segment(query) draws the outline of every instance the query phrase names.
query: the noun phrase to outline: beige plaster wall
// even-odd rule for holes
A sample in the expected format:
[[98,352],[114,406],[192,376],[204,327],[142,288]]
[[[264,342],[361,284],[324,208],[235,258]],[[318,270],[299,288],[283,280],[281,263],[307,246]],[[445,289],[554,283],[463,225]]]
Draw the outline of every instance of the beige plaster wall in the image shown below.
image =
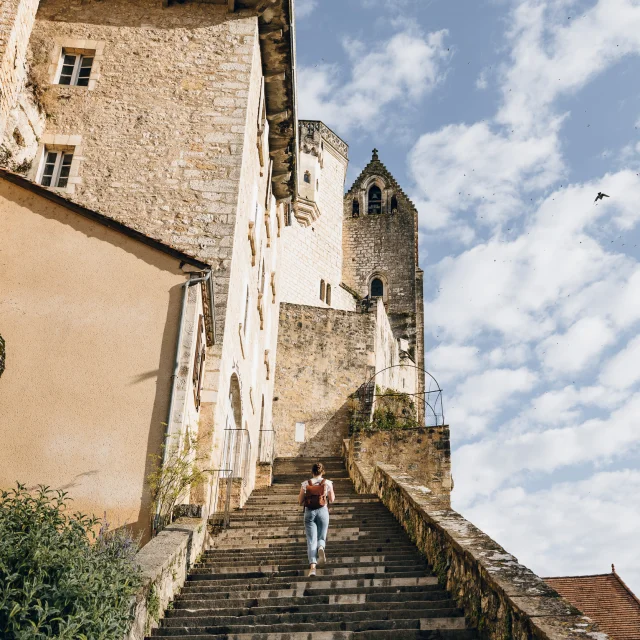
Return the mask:
[[166,416],[184,274],[179,269],[178,261],[12,184],[0,180],[0,278],[1,330],[7,346],[7,367],[0,381],[0,484],[4,489],[19,481],[31,486],[41,483],[69,490],[77,509],[106,515],[114,527],[129,522],[142,531],[148,524],[148,496],[144,489],[149,454],[159,452]]

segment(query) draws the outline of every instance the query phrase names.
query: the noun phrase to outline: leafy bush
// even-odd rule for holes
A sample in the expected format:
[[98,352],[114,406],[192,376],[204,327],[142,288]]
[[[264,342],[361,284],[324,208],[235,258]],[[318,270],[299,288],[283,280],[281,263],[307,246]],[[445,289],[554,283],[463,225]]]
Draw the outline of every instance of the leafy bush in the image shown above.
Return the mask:
[[[197,454],[210,435],[206,433],[192,440],[188,428],[184,442],[181,445],[179,436],[174,436],[174,441],[162,445],[160,454],[150,454],[152,470],[147,476],[147,482],[152,498],[152,513],[156,514],[152,523],[152,528],[156,533],[173,521],[175,507],[184,500],[194,491],[205,485],[210,476],[210,471],[201,468],[208,460],[207,455]],[[165,460],[165,449],[167,452]]]
[[418,428],[415,412],[415,406],[411,395],[391,389],[382,389],[376,385],[376,406],[371,420],[364,419],[360,415],[358,401],[351,407],[350,433],[400,430]]
[[41,486],[34,492],[28,491],[24,485],[18,484],[16,489],[0,492],[0,636],[5,640],[39,640],[43,638],[57,638],[61,640],[121,640],[131,625],[131,597],[136,593],[142,582],[140,572],[134,561],[138,545],[126,528],[110,532],[105,521],[97,534],[100,519],[79,513],[69,513],[68,506],[70,499],[66,493]]

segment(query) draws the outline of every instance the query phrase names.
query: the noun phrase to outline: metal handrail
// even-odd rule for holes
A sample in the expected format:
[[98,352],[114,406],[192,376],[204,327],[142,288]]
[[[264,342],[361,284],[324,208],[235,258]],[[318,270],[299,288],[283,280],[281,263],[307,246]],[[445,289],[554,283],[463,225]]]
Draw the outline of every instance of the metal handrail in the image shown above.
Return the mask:
[[434,376],[427,371],[414,365],[401,364],[387,367],[378,371],[372,376],[357,390],[356,395],[360,405],[358,412],[365,419],[371,419],[375,399],[383,394],[377,394],[375,380],[377,376],[391,369],[403,367],[410,367],[423,372],[428,382],[428,386],[412,394],[400,391],[393,393],[386,392],[384,396],[410,396],[415,397],[422,396],[425,407],[425,421],[432,416],[432,426],[443,426],[445,422],[443,406],[443,391]]

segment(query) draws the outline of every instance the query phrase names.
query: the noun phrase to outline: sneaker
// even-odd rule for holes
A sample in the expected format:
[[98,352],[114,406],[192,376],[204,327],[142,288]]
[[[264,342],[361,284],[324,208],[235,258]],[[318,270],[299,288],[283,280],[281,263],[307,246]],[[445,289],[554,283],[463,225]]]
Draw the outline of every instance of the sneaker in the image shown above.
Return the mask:
[[323,566],[326,562],[326,555],[324,547],[320,547],[318,550],[318,560],[319,560],[318,564]]
[[316,570],[315,566],[314,566],[309,569],[308,577],[315,577],[316,575]]

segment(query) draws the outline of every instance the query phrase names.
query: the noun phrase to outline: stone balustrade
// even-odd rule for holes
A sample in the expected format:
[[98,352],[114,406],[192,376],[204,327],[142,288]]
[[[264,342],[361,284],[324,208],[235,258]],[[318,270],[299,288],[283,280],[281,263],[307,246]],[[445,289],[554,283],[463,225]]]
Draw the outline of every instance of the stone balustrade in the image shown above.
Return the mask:
[[360,493],[376,493],[402,525],[425,556],[443,584],[464,611],[470,625],[477,628],[484,640],[605,640],[609,637],[597,629],[590,619],[560,597],[552,588],[484,533],[452,509],[448,508],[428,488],[417,483],[414,478],[392,465],[378,463],[373,467],[363,468],[349,440],[344,440],[344,455],[351,478]]
[[208,535],[206,518],[183,518],[170,525],[156,536],[137,553],[136,558],[143,574],[143,584],[132,603],[134,617],[131,629],[123,640],[142,640],[149,635],[150,629],[158,626],[159,620],[184,584],[189,570],[203,550]]

